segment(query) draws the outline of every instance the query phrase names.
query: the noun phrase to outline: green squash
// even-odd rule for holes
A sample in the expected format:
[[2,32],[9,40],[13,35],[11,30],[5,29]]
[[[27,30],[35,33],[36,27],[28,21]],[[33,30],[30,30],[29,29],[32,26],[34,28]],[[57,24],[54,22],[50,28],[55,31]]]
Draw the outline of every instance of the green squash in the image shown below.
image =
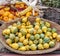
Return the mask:
[[38,34],[37,35],[36,33],[35,38],[37,41],[40,37],[40,35]]
[[30,38],[30,40],[34,41],[34,39],[35,39],[33,35],[31,35]]
[[49,43],[50,42],[50,38],[46,37],[43,39],[44,44],[45,43]]
[[33,40],[34,44],[38,45],[36,44],[38,44],[38,40],[34,40],[34,42]]
[[10,34],[9,38],[13,40],[14,38],[15,40],[15,35],[14,34]]
[[53,28],[52,30],[52,34],[53,33],[57,31],[56,28]]
[[49,45],[51,48],[55,46],[55,42],[53,41],[51,41],[50,40]]
[[20,47],[24,46],[22,42],[18,42],[19,47]]
[[43,34],[44,33],[40,34],[40,38],[42,38],[42,39],[46,36]]
[[51,32],[52,29],[50,28],[49,27],[47,31],[50,32]]
[[21,35],[26,35],[27,31],[27,30],[23,28],[21,30],[20,28],[20,32],[23,34]]
[[12,33],[14,33],[18,32],[18,28],[16,27],[12,27],[11,30]]
[[18,42],[19,41],[19,37],[15,37],[15,42]]

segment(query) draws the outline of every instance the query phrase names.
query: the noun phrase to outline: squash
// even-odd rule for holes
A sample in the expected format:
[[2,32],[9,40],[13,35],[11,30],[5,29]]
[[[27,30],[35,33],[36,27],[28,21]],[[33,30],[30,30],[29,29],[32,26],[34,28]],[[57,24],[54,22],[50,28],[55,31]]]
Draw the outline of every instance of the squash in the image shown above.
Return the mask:
[[58,34],[56,33],[54,33],[52,34],[53,38],[56,38]]
[[60,35],[58,35],[56,39],[58,40],[56,41],[60,41]]
[[41,27],[39,25],[35,25],[34,29],[35,28],[37,30]]
[[25,36],[21,36],[23,37],[19,38],[19,41],[22,42],[25,40]]
[[47,31],[50,32],[51,32],[52,29],[50,28],[49,27]]
[[14,33],[18,32],[18,28],[13,26],[11,29],[11,32]]
[[53,41],[51,41],[50,40],[49,45],[51,48],[55,46],[55,42]]
[[40,34],[42,33],[42,30],[40,29],[38,29],[37,33]]
[[53,34],[50,32],[46,32],[45,35],[47,37],[51,36]]
[[28,43],[28,39],[25,39],[23,42],[24,45],[27,45]]
[[34,32],[34,28],[31,28],[30,30],[30,34],[33,34]]
[[19,32],[18,35],[19,38],[23,36],[21,32]]
[[43,39],[45,36],[42,32],[40,35],[40,39],[41,37]]
[[18,49],[19,47],[20,46],[16,43],[14,43],[10,45],[13,49]]
[[13,40],[14,38],[15,40],[15,35],[14,34],[10,34],[9,38]]
[[33,35],[31,35],[30,38],[30,40],[34,41],[33,40],[35,39]]
[[33,41],[29,40],[29,45],[32,45],[33,43]]
[[31,46],[27,45],[25,46],[27,51],[29,51],[30,47]]
[[34,42],[33,40],[34,44],[38,45],[36,44],[38,44],[38,40],[34,40]]
[[12,40],[11,39],[7,39],[6,42],[8,45],[12,43]]
[[22,51],[26,51],[26,47],[24,46],[23,46],[18,49],[18,50]]
[[35,34],[35,38],[37,41],[40,37],[40,35],[39,34]]
[[18,42],[19,41],[19,37],[15,37],[15,42]]
[[49,37],[45,37],[43,40],[44,43],[49,43],[50,42],[50,38]]
[[27,30],[25,28],[21,28],[20,31],[22,34],[22,35],[26,35],[27,34]]
[[40,45],[41,44],[43,43],[43,39],[39,39],[38,41]]
[[42,44],[38,44],[38,50],[43,50],[44,48]]
[[4,32],[1,34],[5,35],[9,35],[10,33],[10,29],[6,29],[2,31]]
[[20,47],[24,46],[22,42],[18,42],[19,47]]
[[56,28],[53,28],[52,31],[52,33],[55,33],[57,31]]
[[32,34],[27,33],[26,36],[27,39],[29,39],[31,35]]
[[30,47],[31,50],[34,51],[38,48],[37,47],[35,44],[32,44]]
[[48,27],[44,26],[43,25],[42,30],[45,34],[47,32],[47,28]]
[[49,22],[45,22],[45,25],[48,27],[50,27],[50,23]]
[[48,49],[49,48],[49,44],[48,43],[44,43],[44,45],[43,45],[45,49]]

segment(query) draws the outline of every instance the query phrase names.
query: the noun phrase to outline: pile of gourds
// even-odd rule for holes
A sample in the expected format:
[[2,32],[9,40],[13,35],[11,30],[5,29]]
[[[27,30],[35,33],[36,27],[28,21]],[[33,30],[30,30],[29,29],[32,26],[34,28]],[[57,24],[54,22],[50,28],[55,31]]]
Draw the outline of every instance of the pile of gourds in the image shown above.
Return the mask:
[[[10,5],[2,5],[0,6],[0,20],[4,21],[4,22],[9,22],[9,21],[15,20],[16,18],[23,18],[23,17],[28,17],[32,15],[32,7],[31,6],[27,6],[24,2],[16,2],[15,4],[10,4]],[[34,16],[37,16],[38,15],[38,12],[35,11],[35,13]],[[18,9],[16,10],[16,9]],[[14,9],[15,8],[15,9]],[[18,11],[17,11],[18,10]]]
[[56,41],[60,41],[60,35],[58,34],[56,29],[55,28],[51,28],[51,26],[49,22],[45,22],[42,20],[40,19],[42,18],[36,18],[34,22],[33,23],[32,25],[31,22],[27,19],[29,18],[25,17],[20,20],[22,21],[19,21],[15,23],[14,22],[11,26],[10,24],[6,29],[4,29],[2,33],[6,41],[7,45],[8,45],[12,48],[16,50],[25,51],[32,50],[30,51],[38,50],[42,50],[54,47],[56,43]]

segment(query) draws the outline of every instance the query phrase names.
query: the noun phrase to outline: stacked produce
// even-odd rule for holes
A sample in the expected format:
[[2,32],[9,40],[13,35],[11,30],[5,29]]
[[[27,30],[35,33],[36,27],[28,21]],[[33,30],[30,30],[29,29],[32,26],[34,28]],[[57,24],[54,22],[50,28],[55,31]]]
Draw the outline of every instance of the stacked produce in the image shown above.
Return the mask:
[[[1,5],[0,8],[0,20],[7,22],[15,19],[18,18],[28,17],[32,15],[32,7],[31,6],[27,6],[24,2],[17,2],[14,4],[10,4],[12,5],[7,4],[9,5],[3,5],[5,6]],[[37,14],[39,13],[35,11],[34,17],[35,16],[39,15]]]
[[40,19],[42,18],[36,18],[34,22],[33,23],[32,25],[31,22],[27,19],[29,18],[25,17],[20,20],[22,21],[19,21],[15,23],[14,22],[11,26],[10,24],[6,29],[4,29],[2,33],[6,41],[7,45],[8,45],[12,48],[16,50],[25,51],[32,50],[30,51],[38,50],[42,50],[52,48],[56,45],[56,41],[60,41],[60,36],[57,32],[56,28],[51,28],[51,26],[49,22],[45,22],[42,20]]

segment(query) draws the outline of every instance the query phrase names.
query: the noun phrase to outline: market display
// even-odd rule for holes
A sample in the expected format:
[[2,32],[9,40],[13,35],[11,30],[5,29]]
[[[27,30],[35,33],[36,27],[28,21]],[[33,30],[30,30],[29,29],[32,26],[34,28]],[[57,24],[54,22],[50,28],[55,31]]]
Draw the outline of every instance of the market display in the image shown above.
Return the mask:
[[17,21],[19,22],[13,23],[14,24],[8,26],[7,28],[3,30],[2,34],[4,37],[7,45],[8,45],[12,48],[16,50],[23,51],[29,51],[29,50],[33,51],[38,50],[42,50],[51,48],[55,48],[53,47],[55,46],[57,41],[60,41],[60,36],[57,32],[56,28],[51,28],[51,24],[49,22],[45,22],[42,20],[40,19],[42,18],[36,18],[34,22],[33,23],[32,25],[31,22],[27,19],[29,18],[25,17],[20,20],[22,21]]
[[[24,2],[17,2],[14,4],[2,5],[0,7],[0,20],[5,21],[3,22],[8,22],[12,20],[15,20],[17,18],[29,17],[30,16],[33,14],[32,11],[32,7],[31,6],[27,6]],[[32,16],[37,16],[38,14],[39,13],[35,11],[35,14]]]

